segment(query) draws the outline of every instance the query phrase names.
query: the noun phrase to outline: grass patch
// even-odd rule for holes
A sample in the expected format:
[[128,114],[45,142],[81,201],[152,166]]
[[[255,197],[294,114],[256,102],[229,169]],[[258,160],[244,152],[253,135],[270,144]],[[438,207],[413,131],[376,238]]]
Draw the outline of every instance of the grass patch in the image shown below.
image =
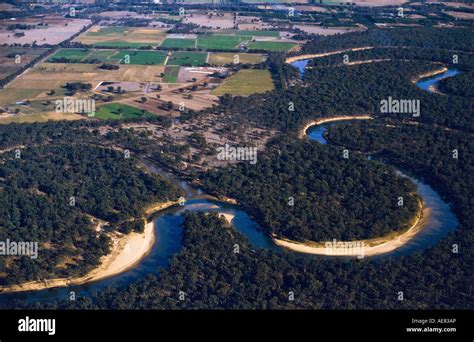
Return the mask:
[[119,61],[120,59],[121,64],[125,64],[125,58],[128,54],[130,63],[128,64],[137,65],[163,65],[166,58],[167,53],[163,51],[153,51],[121,50],[117,54],[113,56],[112,60]]
[[62,49],[58,50],[55,54],[48,59],[48,62],[53,61],[56,59],[62,58],[66,58],[70,60],[75,60],[73,61],[79,62],[82,60],[89,54],[90,50],[88,49],[82,49],[68,48],[66,49]]
[[167,65],[182,65],[201,66],[205,64],[206,62],[207,57],[207,53],[201,52],[173,52],[167,63]]
[[297,45],[297,44],[289,42],[280,42],[262,41],[258,41],[256,42],[252,42],[248,45],[249,49],[255,49],[273,51],[287,51]]
[[246,41],[249,41],[253,38],[248,36],[224,35],[202,35],[198,37],[197,44],[198,49],[215,49],[230,50],[237,49],[239,44]]
[[169,48],[176,48],[183,49],[194,48],[195,46],[195,39],[187,39],[171,38],[167,38],[161,43],[160,47]]
[[114,55],[118,51],[114,50],[92,50],[86,59],[89,60],[98,60],[102,62],[105,62],[110,59],[110,57]]
[[177,81],[177,77],[179,72],[179,67],[177,66],[166,66],[165,68],[163,80],[164,83],[174,83]]
[[156,45],[156,44],[150,42],[150,43],[146,42],[140,43],[136,42],[118,41],[107,41],[103,42],[99,42],[92,44],[92,45],[96,47],[115,48],[135,48],[146,47]]
[[226,94],[237,95],[249,95],[274,90],[273,82],[269,70],[251,69],[243,69],[224,81],[221,85],[211,92],[215,95],[222,95]]
[[111,103],[100,106],[96,112],[95,117],[102,119],[124,119],[129,118],[146,117],[152,116],[156,115],[150,112],[133,107],[125,104],[117,103]]
[[236,33],[234,34],[241,36],[256,36],[275,37],[279,37],[280,35],[278,31],[271,31],[251,30],[239,30],[234,32]]

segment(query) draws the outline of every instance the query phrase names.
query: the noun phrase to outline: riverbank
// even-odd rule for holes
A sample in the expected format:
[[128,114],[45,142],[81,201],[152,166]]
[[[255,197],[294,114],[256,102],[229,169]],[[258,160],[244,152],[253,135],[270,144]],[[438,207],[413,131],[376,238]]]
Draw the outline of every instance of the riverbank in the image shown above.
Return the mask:
[[220,212],[219,215],[220,216],[224,218],[229,225],[231,224],[233,219],[235,218],[235,214],[229,213]]
[[429,220],[430,212],[430,208],[425,208],[421,200],[413,223],[408,229],[403,232],[397,233],[392,233],[386,236],[372,239],[349,241],[338,241],[335,246],[333,241],[323,242],[301,242],[293,241],[288,239],[278,238],[274,235],[272,237],[273,242],[277,245],[296,252],[308,254],[328,256],[342,256],[346,257],[351,256],[361,258],[367,256],[373,256],[390,252],[404,245],[423,229]]
[[322,124],[336,121],[357,120],[367,120],[372,119],[374,118],[370,115],[357,115],[353,116],[340,116],[336,117],[322,118],[308,122],[300,131],[299,134],[299,138],[304,138],[306,135],[307,130],[313,126],[321,125]]
[[[115,276],[132,268],[148,255],[152,248],[155,242],[155,236],[154,221],[148,222],[144,220],[145,227],[143,233],[132,232],[126,235],[115,233],[111,236],[112,242],[111,253],[102,257],[99,266],[95,268],[83,276],[72,278],[63,278],[47,279],[5,286],[0,286],[0,293],[8,293],[48,289],[67,286],[80,285],[96,281]],[[167,202],[156,204],[147,209],[146,214],[158,211],[163,210],[178,203],[174,201],[167,201]]]
[[295,56],[290,57],[285,60],[285,63],[289,64],[300,60],[318,58],[339,54],[352,51],[352,52],[365,50],[372,49],[374,48],[370,46],[365,46],[367,47],[363,47],[348,49],[340,50],[328,52],[313,54],[307,54]]
[[421,80],[425,78],[430,78],[439,74],[440,74],[444,73],[448,71],[448,68],[446,67],[442,67],[444,68],[439,69],[423,74],[417,76],[416,78],[412,79],[412,83],[415,84]]

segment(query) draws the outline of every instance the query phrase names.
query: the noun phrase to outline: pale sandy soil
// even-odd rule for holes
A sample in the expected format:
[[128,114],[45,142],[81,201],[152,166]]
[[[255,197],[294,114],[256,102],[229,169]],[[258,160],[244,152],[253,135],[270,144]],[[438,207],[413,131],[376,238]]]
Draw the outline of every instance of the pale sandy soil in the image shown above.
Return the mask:
[[[86,19],[61,19],[67,22],[67,26],[63,23],[58,21],[58,23],[45,21],[49,23],[49,27],[41,28],[37,28],[29,30],[22,30],[8,31],[3,28],[0,32],[0,44],[31,44],[36,41],[37,45],[50,44],[58,44],[72,36],[91,23],[91,21]],[[20,37],[14,37],[14,32],[24,32],[26,36]],[[11,21],[11,23],[17,23],[17,21]]]
[[373,117],[369,115],[356,115],[352,116],[340,116],[336,117],[324,118],[319,119],[308,122],[300,131],[299,136],[301,138],[305,137],[307,131],[310,127],[320,125],[325,123],[337,121],[354,120],[366,120],[373,119]]
[[201,14],[193,13],[191,17],[191,15],[186,16],[183,22],[186,23],[191,23],[196,24],[202,26],[216,28],[233,28],[233,16],[229,13],[224,13],[224,16],[212,16],[210,19],[209,16],[205,14]]
[[446,11],[445,13],[457,19],[461,19],[470,20],[474,19],[474,13],[463,12],[453,11]]
[[412,79],[412,83],[416,83],[422,79],[432,77],[445,72],[449,69],[446,67],[442,67],[444,68],[439,69],[423,74],[419,75],[416,77]]
[[326,28],[320,26],[312,25],[294,25],[294,27],[299,29],[308,33],[322,35],[324,36],[340,34],[358,31],[362,31],[363,29],[362,28],[348,27],[342,27],[334,28],[330,27]]
[[370,49],[373,49],[373,47],[362,47],[358,48],[355,48],[351,49],[341,50],[329,52],[314,54],[309,54],[301,55],[290,57],[285,60],[286,63],[291,63],[300,60],[316,58],[319,58],[351,51],[358,51]]
[[327,249],[324,242],[317,243],[311,242],[298,242],[285,239],[280,239],[274,236],[272,238],[275,244],[297,252],[309,254],[333,256],[352,256],[356,257],[373,256],[390,252],[404,245],[425,227],[429,220],[430,210],[429,208],[422,208],[420,204],[420,209],[413,224],[409,229],[402,233],[391,234],[385,237],[364,240],[350,241],[352,243],[357,243],[361,246],[360,249],[361,254],[354,254],[354,250],[349,249],[346,251],[340,249],[338,250]]
[[397,6],[407,2],[407,0],[353,0],[350,2],[354,3],[359,6],[375,7],[382,6]]
[[[459,7],[470,8],[474,8],[474,4],[472,3],[465,3],[453,1],[454,2],[448,1],[429,0],[428,0],[425,2],[432,4],[443,4],[450,7]],[[420,3],[412,3],[412,5],[423,5]]]
[[370,60],[364,60],[356,61],[345,63],[347,65],[355,65],[368,64],[380,62],[390,61],[390,59],[374,59]]
[[230,213],[219,213],[219,215],[225,219],[228,224],[231,224],[232,220],[234,219],[235,215]]
[[[133,232],[127,235],[116,233],[112,239],[113,244],[111,253],[101,258],[101,262],[99,266],[83,276],[74,278],[59,278],[46,280],[33,281],[21,284],[0,287],[0,293],[38,290],[75,285],[79,285],[111,277],[119,274],[128,270],[134,266],[149,253],[155,241],[154,221],[146,222],[144,233],[139,233]],[[155,212],[176,204],[176,202],[169,201],[150,206],[147,210],[147,213]],[[101,226],[96,228],[100,230]]]

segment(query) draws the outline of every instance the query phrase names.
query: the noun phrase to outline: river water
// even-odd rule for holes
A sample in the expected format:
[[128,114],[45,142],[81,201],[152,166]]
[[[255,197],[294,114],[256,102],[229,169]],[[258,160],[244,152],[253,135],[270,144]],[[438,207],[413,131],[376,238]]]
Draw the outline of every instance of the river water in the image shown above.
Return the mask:
[[[235,215],[232,224],[234,228],[244,235],[254,248],[264,248],[283,253],[296,253],[277,246],[249,216],[237,206],[215,200],[189,184],[178,179],[172,175],[161,170],[149,162],[143,161],[150,172],[158,173],[167,178],[180,188],[186,200],[183,206],[178,206],[156,213],[153,217],[156,237],[156,241],[150,253],[131,269],[116,276],[83,285],[52,289],[0,295],[0,303],[5,303],[15,299],[22,299],[30,302],[51,301],[58,299],[69,299],[69,291],[74,291],[77,296],[89,296],[109,286],[114,287],[124,286],[143,278],[148,274],[158,274],[162,269],[167,267],[171,258],[180,251],[182,244],[182,232],[183,214],[185,210],[209,212],[215,211]],[[395,257],[409,254],[432,246],[449,232],[457,227],[458,221],[450,208],[432,188],[417,178],[399,171],[401,175],[410,178],[417,186],[419,195],[423,198],[426,207],[431,210],[426,227],[405,245],[391,252],[373,258]],[[308,139],[323,144],[327,143],[324,133],[329,125],[338,124],[334,122],[311,128],[307,131]],[[299,254],[304,257],[315,258],[321,258],[322,256]]]
[[461,71],[457,69],[448,69],[446,72],[439,74],[434,77],[423,79],[417,82],[416,85],[420,88],[430,93],[434,93],[433,92],[430,88],[432,86],[436,86],[439,82],[441,80],[450,77],[454,76],[461,73]]

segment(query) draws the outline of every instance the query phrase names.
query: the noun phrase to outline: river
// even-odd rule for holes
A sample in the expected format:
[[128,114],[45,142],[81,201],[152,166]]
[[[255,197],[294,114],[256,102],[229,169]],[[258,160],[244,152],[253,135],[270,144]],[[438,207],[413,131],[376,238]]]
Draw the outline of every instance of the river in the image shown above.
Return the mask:
[[[100,290],[109,286],[114,287],[125,286],[143,278],[148,274],[157,274],[169,265],[170,258],[181,250],[182,242],[182,232],[183,214],[185,210],[196,211],[229,213],[235,216],[232,222],[233,227],[244,235],[254,248],[266,248],[282,253],[296,253],[277,246],[249,216],[237,206],[215,200],[210,196],[192,186],[161,170],[149,162],[143,161],[150,172],[158,173],[171,181],[181,189],[182,195],[187,199],[183,206],[176,206],[152,215],[156,237],[156,241],[150,253],[138,263],[135,267],[116,276],[82,285],[51,289],[7,294],[0,295],[0,302],[4,303],[16,299],[22,299],[30,302],[51,301],[58,299],[69,299],[69,291],[74,291],[77,296],[89,296]],[[376,256],[371,258],[397,257],[419,251],[434,245],[449,232],[455,229],[459,223],[450,208],[430,186],[418,179],[399,170],[400,175],[407,177],[417,185],[418,193],[431,212],[425,226],[416,236],[403,246],[391,252]],[[307,134],[310,140],[323,144],[327,144],[324,133],[329,125],[337,124],[337,122],[325,123],[308,129]],[[323,256],[300,254],[303,257],[320,258]]]
[[461,71],[457,69],[448,69],[448,70],[444,72],[433,77],[428,78],[424,78],[416,83],[417,86],[422,89],[430,93],[434,93],[433,88],[434,87],[435,89],[440,80],[450,77],[454,76],[461,73]]

